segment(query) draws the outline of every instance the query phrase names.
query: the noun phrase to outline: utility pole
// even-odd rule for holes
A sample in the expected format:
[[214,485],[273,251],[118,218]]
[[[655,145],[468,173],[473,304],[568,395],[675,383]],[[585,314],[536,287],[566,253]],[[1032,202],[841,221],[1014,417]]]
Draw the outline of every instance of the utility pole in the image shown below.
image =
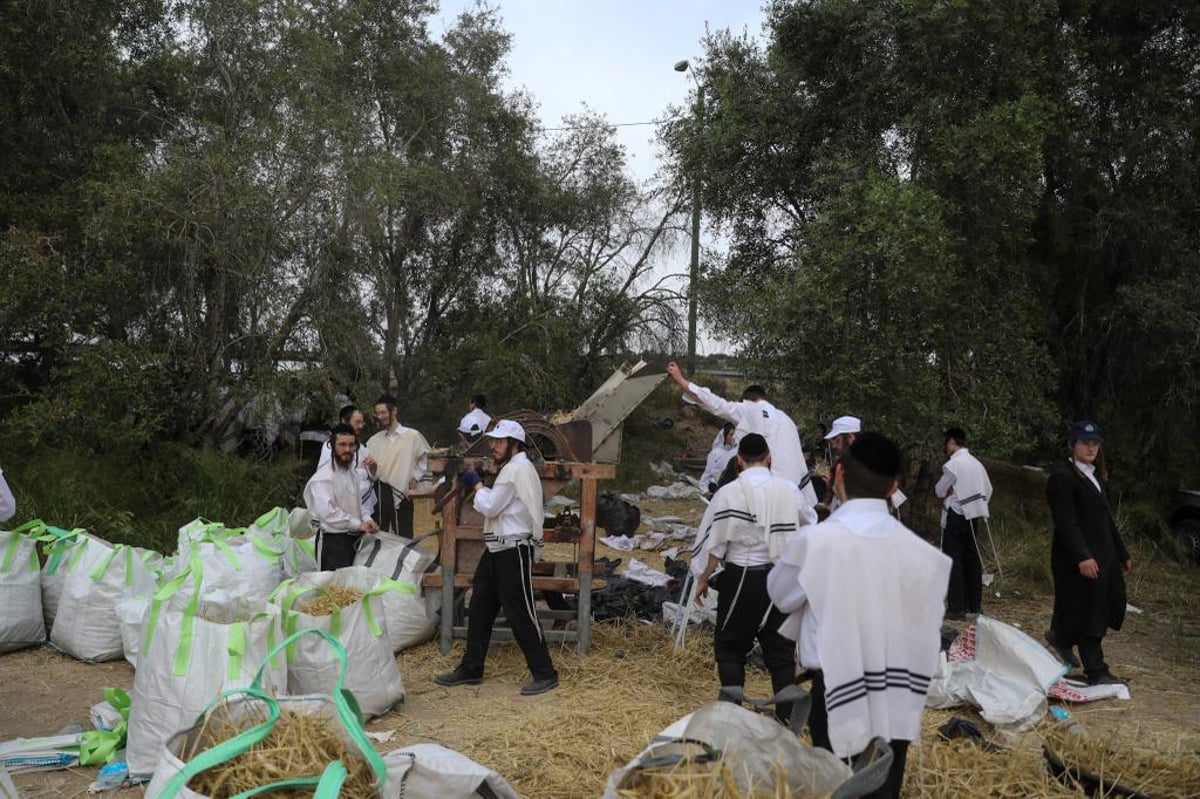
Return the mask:
[[[696,352],[700,245],[701,205],[701,172],[698,159],[694,159],[692,179],[692,196],[691,243],[688,294],[688,322],[686,367],[688,374],[695,374],[696,366]],[[703,131],[704,117],[704,89],[695,78],[695,71],[691,70],[691,74],[696,84],[696,101],[694,107],[694,136],[698,143]],[[689,70],[690,64],[686,59],[674,64],[675,71],[684,72]]]

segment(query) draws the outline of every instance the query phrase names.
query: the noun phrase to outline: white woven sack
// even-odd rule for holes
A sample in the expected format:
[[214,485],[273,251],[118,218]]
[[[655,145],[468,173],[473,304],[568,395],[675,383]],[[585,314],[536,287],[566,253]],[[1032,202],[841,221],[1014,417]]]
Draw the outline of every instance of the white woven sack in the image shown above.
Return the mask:
[[439,799],[475,799],[484,796],[500,799],[519,799],[519,795],[505,779],[496,772],[453,750],[437,744],[417,744],[388,752],[383,759],[388,771],[384,794],[384,799],[396,799],[432,797]]
[[190,556],[193,543],[206,538],[225,537],[226,527],[221,522],[212,522],[201,518],[197,518],[180,527],[177,534],[177,562],[186,563]]
[[121,634],[123,653],[126,661],[136,668],[138,655],[144,636],[144,623],[151,598],[160,586],[165,561],[162,554],[149,549],[133,548],[133,554],[146,568],[136,568],[126,574],[126,584],[114,609]]
[[119,659],[124,655],[120,626],[116,612],[116,605],[127,585],[132,583],[137,572],[147,569],[130,547],[112,545],[89,535],[75,550],[65,566],[67,574],[50,639],[53,645],[65,653],[84,661],[97,662]]
[[44,623],[47,633],[51,632],[67,574],[66,565],[78,545],[90,536],[81,529],[75,529],[68,532],[48,526],[47,530],[57,530],[61,535],[45,547],[46,558],[42,568],[42,603]]
[[145,621],[150,602],[149,597],[124,595],[116,604],[115,612],[120,631],[122,643],[122,648],[125,660],[136,669],[144,632]]
[[[339,640],[347,653],[349,663],[345,678],[345,688],[353,693],[364,716],[369,718],[383,715],[406,698],[401,674],[387,637],[386,624],[380,594],[386,590],[379,575],[367,568],[352,566],[330,572],[313,572],[281,584],[270,601],[279,607],[284,630],[289,634],[304,629],[324,630]],[[299,639],[288,651],[288,693],[292,695],[327,694],[332,691],[339,671],[339,664],[323,641],[312,635]],[[365,593],[361,600],[328,616],[313,616],[296,609],[303,601],[329,586],[345,587]]]
[[226,532],[220,535],[210,535],[191,542],[187,557],[177,556],[174,561],[174,574],[164,574],[165,582],[187,573],[188,587],[177,594],[174,602],[178,607],[183,599],[192,597],[198,578],[200,596],[203,600],[213,595],[241,597],[248,608],[258,606],[267,600],[273,590],[284,578],[281,550],[258,538]]
[[368,568],[391,580],[413,584],[417,590],[415,594],[399,591],[389,591],[383,595],[383,607],[387,622],[388,637],[394,653],[432,639],[438,629],[441,591],[425,592],[421,585],[422,576],[434,560],[434,555],[421,550],[417,545],[422,539],[408,539],[385,532],[361,537],[353,565]]
[[36,541],[18,531],[0,532],[0,652],[8,652],[45,642],[46,634],[41,601],[41,574]]
[[[181,759],[182,753],[192,750],[197,740],[202,741],[202,724],[197,724],[172,735],[165,745],[144,795],[146,799],[165,799],[165,790],[172,779],[186,764]],[[297,697],[283,697],[277,700],[281,710],[312,715],[325,715],[333,722],[335,728],[346,743],[348,749],[355,750],[356,746],[339,720],[333,704],[327,696],[301,696]],[[262,705],[251,700],[230,706],[224,718],[237,725],[239,716],[261,721],[263,714]],[[173,795],[170,799],[210,799],[207,795],[201,794],[185,786]],[[311,795],[311,788],[306,794],[288,792],[288,795]],[[435,795],[429,795],[429,799],[434,799]],[[280,795],[279,791],[270,795]]]
[[[149,642],[141,656],[134,680],[128,724],[126,758],[131,775],[141,777],[154,773],[168,739],[181,729],[188,726],[225,690],[250,685],[268,652],[281,637],[277,614],[262,604],[259,613],[232,615],[215,622],[211,610],[201,608],[190,613],[167,607],[147,635]],[[263,685],[268,692],[278,694],[286,693],[287,667],[284,658],[280,656],[265,669]]]

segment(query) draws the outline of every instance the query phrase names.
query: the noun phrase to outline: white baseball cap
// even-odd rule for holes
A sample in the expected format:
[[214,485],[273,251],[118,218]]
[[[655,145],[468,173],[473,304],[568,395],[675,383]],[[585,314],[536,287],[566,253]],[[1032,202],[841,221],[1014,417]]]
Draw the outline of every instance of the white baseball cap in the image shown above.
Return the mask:
[[512,438],[523,442],[527,442],[526,435],[523,428],[517,421],[503,419],[498,421],[494,428],[485,434],[486,437],[498,439]]
[[835,419],[829,432],[824,438],[828,441],[841,435],[861,432],[861,421],[858,417],[847,415]]

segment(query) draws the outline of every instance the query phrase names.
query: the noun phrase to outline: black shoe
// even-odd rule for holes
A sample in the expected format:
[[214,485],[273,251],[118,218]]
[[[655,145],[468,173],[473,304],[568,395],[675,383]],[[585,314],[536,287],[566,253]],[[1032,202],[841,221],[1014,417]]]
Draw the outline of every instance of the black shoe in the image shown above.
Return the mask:
[[535,679],[521,687],[520,694],[524,696],[531,696],[541,694],[555,688],[560,684],[557,675],[542,679]]
[[1072,647],[1061,645],[1058,641],[1052,630],[1047,630],[1044,637],[1047,642],[1058,656],[1061,661],[1072,668],[1080,668],[1080,662],[1074,655]]
[[482,676],[472,676],[460,666],[450,672],[439,674],[434,677],[434,681],[439,685],[447,687],[451,687],[461,685],[480,685],[483,681]]
[[1123,685],[1127,684],[1126,680],[1117,677],[1106,671],[1095,676],[1087,677],[1088,684],[1092,686],[1101,685]]
[[946,611],[944,618],[951,621],[963,621],[967,620],[967,614],[963,611]]

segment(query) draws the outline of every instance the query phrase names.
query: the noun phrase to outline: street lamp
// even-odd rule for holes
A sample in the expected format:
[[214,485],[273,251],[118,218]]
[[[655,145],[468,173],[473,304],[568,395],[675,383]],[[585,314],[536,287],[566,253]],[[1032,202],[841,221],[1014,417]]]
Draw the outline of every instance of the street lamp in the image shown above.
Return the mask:
[[[695,374],[696,364],[697,310],[698,298],[697,294],[699,279],[699,246],[701,211],[701,194],[700,171],[698,166],[693,166],[692,185],[692,222],[690,271],[688,293],[688,335],[687,370],[689,374]],[[692,69],[692,75],[697,91],[695,107],[695,132],[698,137],[703,123],[704,105],[704,89],[695,78],[695,73]],[[687,59],[674,63],[674,70],[678,72],[688,72],[690,65]]]

